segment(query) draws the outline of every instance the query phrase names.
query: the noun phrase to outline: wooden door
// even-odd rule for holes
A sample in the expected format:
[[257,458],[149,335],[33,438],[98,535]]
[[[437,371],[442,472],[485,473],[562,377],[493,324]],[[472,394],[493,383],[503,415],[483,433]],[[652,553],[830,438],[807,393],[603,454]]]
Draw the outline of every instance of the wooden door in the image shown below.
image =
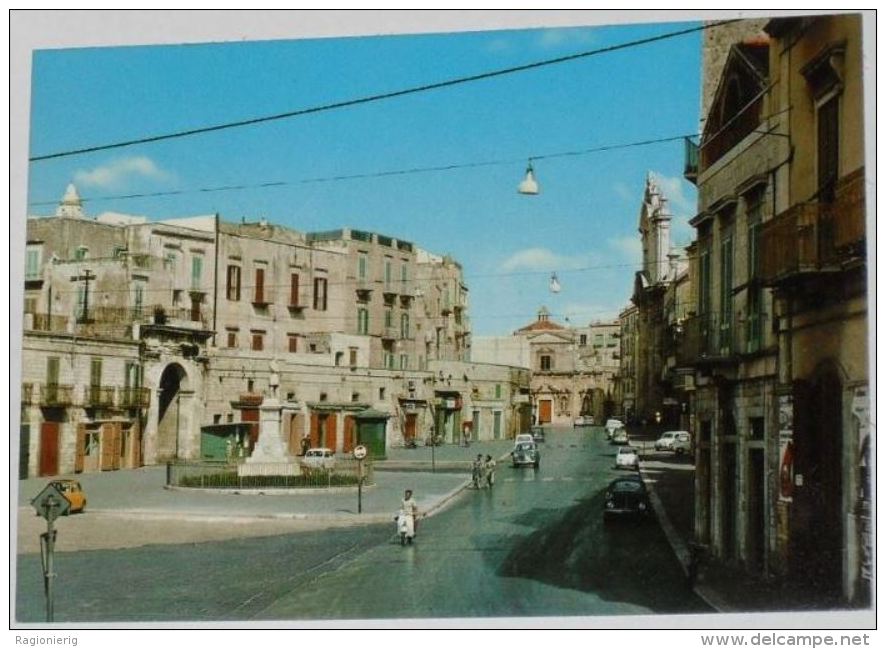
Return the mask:
[[116,448],[114,442],[114,428],[112,424],[103,424],[100,428],[100,438],[101,460],[100,467],[102,471],[114,469],[113,466]]
[[414,439],[416,435],[416,426],[417,416],[414,412],[406,415],[404,435],[405,440],[409,441]]
[[539,403],[539,419],[538,423],[541,424],[550,423],[552,419],[552,402],[549,400],[540,400]]
[[354,447],[355,435],[355,422],[354,417],[349,415],[344,417],[343,446],[343,452],[348,453],[352,451]]
[[40,432],[40,453],[39,476],[48,476],[57,475],[59,470],[59,422],[42,422]]
[[320,446],[320,415],[316,412],[311,412],[310,431],[310,444],[311,448],[316,448]]
[[326,418],[326,424],[325,446],[333,451],[337,451],[337,415],[334,413],[330,413]]
[[81,423],[77,428],[77,435],[75,451],[75,465],[74,469],[76,473],[80,473],[84,471],[84,459],[86,443],[86,436],[85,425]]
[[259,437],[259,410],[256,408],[243,408],[241,411],[241,421],[250,424],[249,429],[249,448],[250,452],[254,449]]

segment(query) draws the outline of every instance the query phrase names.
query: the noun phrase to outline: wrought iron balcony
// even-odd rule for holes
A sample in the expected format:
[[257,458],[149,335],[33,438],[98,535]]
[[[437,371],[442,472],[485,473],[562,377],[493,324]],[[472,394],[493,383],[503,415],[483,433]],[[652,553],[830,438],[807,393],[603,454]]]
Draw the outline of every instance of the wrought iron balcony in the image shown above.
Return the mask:
[[763,282],[768,285],[778,285],[812,275],[840,271],[846,263],[863,257],[865,235],[864,176],[863,171],[841,180],[836,189],[834,202],[797,203],[761,227],[761,274]]
[[684,140],[684,170],[683,175],[686,180],[695,184],[698,175],[699,165],[699,146],[691,138],[687,137]]
[[684,319],[674,330],[676,341],[675,353],[677,365],[685,367],[708,364],[726,363],[735,361],[736,343],[736,328],[732,318],[722,318],[715,314],[704,314]]
[[149,388],[141,387],[125,387],[120,389],[119,393],[120,397],[120,406],[126,408],[145,408],[149,407],[151,394]]
[[84,386],[84,405],[87,407],[113,407],[115,402],[115,388],[107,386],[93,386]]
[[74,387],[71,385],[65,385],[54,383],[42,384],[39,400],[40,405],[51,407],[69,406],[73,404],[73,399]]

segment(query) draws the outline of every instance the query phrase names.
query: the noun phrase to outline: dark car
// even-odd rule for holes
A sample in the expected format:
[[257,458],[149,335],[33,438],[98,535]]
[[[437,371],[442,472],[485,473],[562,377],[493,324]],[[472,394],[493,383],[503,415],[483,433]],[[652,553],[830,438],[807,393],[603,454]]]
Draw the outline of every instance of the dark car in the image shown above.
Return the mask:
[[532,466],[537,469],[539,466],[540,454],[535,443],[529,442],[519,442],[511,453],[513,467],[526,466]]
[[533,441],[537,443],[545,441],[545,433],[543,427],[532,427],[530,431]]
[[616,516],[645,517],[651,509],[645,485],[639,476],[634,475],[615,479],[608,485],[604,497],[604,521]]

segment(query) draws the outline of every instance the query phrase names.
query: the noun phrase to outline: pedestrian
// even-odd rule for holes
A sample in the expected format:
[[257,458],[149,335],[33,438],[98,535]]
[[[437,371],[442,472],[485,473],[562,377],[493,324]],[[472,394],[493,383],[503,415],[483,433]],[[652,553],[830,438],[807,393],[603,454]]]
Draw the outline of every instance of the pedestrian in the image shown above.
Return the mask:
[[404,498],[401,502],[401,510],[406,517],[407,525],[407,530],[406,535],[408,543],[412,543],[412,539],[417,531],[418,507],[416,502],[413,497],[413,491],[406,488]]
[[301,442],[301,456],[305,456],[310,447],[310,440],[308,436],[304,436]]
[[482,454],[478,454],[472,465],[472,484],[475,489],[481,489],[484,478],[484,462]]
[[486,455],[485,466],[485,471],[487,486],[491,489],[494,484],[496,463],[491,455]]

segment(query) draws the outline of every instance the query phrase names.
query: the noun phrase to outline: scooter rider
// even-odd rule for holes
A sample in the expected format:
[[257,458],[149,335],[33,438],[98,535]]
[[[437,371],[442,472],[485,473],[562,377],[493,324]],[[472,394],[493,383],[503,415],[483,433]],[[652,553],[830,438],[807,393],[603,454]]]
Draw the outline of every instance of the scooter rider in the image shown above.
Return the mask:
[[406,489],[404,498],[401,503],[401,512],[405,518],[406,526],[406,539],[408,543],[412,543],[413,538],[415,535],[417,526],[418,508],[416,501],[413,498],[413,493],[411,489]]

